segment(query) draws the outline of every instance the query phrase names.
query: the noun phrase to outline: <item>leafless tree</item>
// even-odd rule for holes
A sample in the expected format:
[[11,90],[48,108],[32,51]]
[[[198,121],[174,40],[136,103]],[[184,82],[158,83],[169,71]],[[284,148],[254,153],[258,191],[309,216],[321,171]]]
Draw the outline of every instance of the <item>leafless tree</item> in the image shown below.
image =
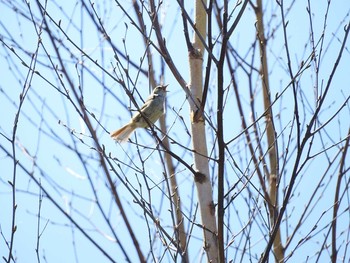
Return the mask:
[[[350,134],[350,57],[348,36],[350,29],[350,4],[345,1],[265,1],[261,0],[221,1],[136,1],[38,1],[0,0],[2,15],[0,22],[1,64],[0,103],[2,114],[0,125],[1,185],[0,251],[5,262],[138,262],[349,262],[350,222],[350,160],[348,151]],[[137,130],[126,143],[115,143],[108,134],[123,124],[138,110],[153,87],[162,83],[169,84],[165,115],[152,127]]]

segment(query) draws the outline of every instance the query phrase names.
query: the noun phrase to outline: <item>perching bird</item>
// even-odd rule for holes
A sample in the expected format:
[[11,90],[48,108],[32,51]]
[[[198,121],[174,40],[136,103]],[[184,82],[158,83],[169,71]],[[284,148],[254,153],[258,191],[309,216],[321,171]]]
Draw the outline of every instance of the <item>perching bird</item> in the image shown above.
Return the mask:
[[[156,87],[155,87],[151,95],[147,99],[144,104],[136,114],[131,118],[130,122],[119,129],[111,133],[111,137],[115,140],[122,142],[127,140],[133,131],[137,128],[145,128],[149,126],[149,123],[154,124],[164,113],[164,105],[166,94],[166,89],[168,85],[161,85]],[[144,117],[148,118],[148,122],[146,121]],[[140,110],[142,113],[141,115]]]

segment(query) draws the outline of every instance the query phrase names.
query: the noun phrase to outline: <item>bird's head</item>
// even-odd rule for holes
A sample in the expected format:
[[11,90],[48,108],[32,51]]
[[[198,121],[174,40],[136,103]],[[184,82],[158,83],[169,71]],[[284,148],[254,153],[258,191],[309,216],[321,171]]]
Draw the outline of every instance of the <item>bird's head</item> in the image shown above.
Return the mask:
[[160,85],[156,87],[155,87],[153,91],[154,94],[158,94],[167,92],[167,91],[166,89],[168,85]]

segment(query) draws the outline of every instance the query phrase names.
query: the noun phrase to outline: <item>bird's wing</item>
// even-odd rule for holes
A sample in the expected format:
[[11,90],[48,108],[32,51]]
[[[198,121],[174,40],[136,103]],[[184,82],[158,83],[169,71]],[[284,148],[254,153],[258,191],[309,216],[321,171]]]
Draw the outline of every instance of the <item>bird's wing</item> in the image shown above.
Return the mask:
[[142,110],[151,104],[151,103],[154,99],[155,97],[160,96],[156,94],[152,94],[152,95],[148,97],[144,104],[140,109],[141,110]]
[[133,117],[137,122],[142,116],[140,112],[141,110],[142,112],[143,111],[143,115],[147,117],[147,119],[152,112],[149,111],[151,110],[144,110],[146,108],[152,103],[155,97],[160,96],[156,94],[151,94],[147,99],[144,104],[140,109],[140,111],[138,110],[136,110],[137,112]]

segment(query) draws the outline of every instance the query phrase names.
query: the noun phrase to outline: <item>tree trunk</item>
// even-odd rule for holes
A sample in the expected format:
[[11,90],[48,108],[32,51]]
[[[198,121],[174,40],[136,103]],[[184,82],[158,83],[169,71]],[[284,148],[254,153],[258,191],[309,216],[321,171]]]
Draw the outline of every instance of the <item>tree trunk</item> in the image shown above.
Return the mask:
[[[205,122],[202,113],[202,111],[198,106],[202,97],[203,77],[203,60],[204,48],[200,38],[195,32],[193,42],[193,50],[189,53],[190,75],[189,87],[193,96],[192,97],[199,103],[195,103],[193,100],[189,99],[190,108],[191,126],[192,141],[194,153],[194,165],[197,172],[194,179],[197,191],[202,222],[204,239],[204,248],[207,254],[208,262],[218,262],[217,230],[214,203],[209,171],[207,147],[205,128]],[[205,12],[206,1],[200,0],[195,0],[195,19],[194,23],[198,32],[202,37],[202,39],[206,39],[206,10]]]

